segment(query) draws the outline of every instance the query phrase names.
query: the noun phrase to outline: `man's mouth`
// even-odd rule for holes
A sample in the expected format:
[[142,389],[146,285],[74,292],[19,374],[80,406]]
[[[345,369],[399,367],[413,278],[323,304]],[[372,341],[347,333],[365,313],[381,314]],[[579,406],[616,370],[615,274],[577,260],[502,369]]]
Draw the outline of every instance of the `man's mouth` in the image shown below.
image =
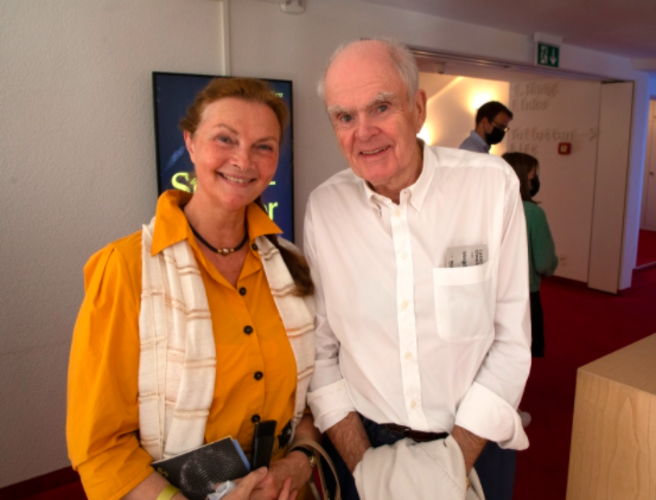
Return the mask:
[[360,154],[366,156],[371,156],[382,152],[388,149],[389,149],[390,146],[385,146],[383,147],[367,151],[361,151]]
[[246,184],[252,182],[253,179],[243,179],[235,177],[230,176],[226,174],[219,172],[217,173],[226,180],[240,184]]

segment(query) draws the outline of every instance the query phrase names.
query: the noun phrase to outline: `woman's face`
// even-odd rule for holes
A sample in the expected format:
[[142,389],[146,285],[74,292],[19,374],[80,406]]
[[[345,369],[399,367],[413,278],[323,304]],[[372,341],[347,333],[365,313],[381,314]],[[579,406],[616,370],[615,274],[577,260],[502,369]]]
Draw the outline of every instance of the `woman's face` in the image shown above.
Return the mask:
[[279,153],[280,126],[275,114],[267,105],[231,97],[221,99],[210,104],[203,111],[200,123],[195,133],[184,132],[185,143],[195,169],[197,181],[196,195],[209,198],[213,204],[226,210],[232,211],[241,209],[256,199],[270,183],[277,168]]

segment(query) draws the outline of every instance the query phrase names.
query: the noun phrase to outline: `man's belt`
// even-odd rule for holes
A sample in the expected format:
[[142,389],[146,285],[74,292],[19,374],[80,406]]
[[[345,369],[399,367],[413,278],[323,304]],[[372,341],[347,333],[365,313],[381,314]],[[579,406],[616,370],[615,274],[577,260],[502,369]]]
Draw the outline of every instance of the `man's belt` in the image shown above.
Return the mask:
[[410,438],[417,442],[427,442],[447,438],[449,433],[438,433],[418,431],[413,430],[405,426],[389,423],[385,424],[380,425],[389,431],[402,436]]

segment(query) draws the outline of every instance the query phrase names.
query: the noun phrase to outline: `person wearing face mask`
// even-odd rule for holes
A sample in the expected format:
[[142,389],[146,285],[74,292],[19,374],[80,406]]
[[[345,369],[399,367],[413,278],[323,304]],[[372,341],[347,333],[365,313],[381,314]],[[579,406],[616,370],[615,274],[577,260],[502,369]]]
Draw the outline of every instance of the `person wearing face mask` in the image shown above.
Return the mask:
[[530,302],[532,335],[532,344],[531,349],[533,357],[544,357],[545,342],[544,335],[543,314],[540,296],[541,276],[552,276],[558,265],[558,258],[555,251],[555,247],[544,210],[532,199],[539,192],[540,184],[538,174],[539,163],[537,159],[530,155],[517,152],[503,154],[502,158],[514,169],[520,181],[520,193],[523,203],[527,226],[529,257]]
[[501,142],[509,128],[509,124],[513,117],[512,113],[506,106],[499,102],[495,101],[490,101],[481,106],[477,112],[475,120],[475,130],[471,131],[470,136],[465,139],[459,147],[461,149],[485,154],[490,152],[491,146]]

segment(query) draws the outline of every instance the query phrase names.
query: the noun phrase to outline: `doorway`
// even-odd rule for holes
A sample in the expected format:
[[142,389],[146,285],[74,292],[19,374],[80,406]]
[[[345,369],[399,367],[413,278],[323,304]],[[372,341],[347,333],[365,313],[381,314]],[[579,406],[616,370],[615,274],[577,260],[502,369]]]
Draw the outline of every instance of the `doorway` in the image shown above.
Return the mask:
[[[560,262],[555,275],[586,283],[591,288],[616,294],[619,289],[624,225],[624,212],[629,162],[629,150],[633,96],[633,83],[608,82],[586,75],[564,74],[560,76],[488,64],[472,64],[461,61],[430,59],[424,51],[417,59],[420,70],[420,86],[428,93],[427,123],[419,136],[429,144],[456,148],[473,129],[476,109],[488,100],[497,100],[507,105],[515,115],[504,141],[491,149],[491,153],[500,155],[507,151],[521,151],[535,156],[540,162],[541,190],[536,199],[547,214]],[[562,154],[561,143],[568,143],[567,154]]]
[[637,268],[639,269],[656,265],[656,98],[652,98],[650,102],[645,160],[645,173],[643,185],[643,195],[641,216],[640,233],[638,245]]

